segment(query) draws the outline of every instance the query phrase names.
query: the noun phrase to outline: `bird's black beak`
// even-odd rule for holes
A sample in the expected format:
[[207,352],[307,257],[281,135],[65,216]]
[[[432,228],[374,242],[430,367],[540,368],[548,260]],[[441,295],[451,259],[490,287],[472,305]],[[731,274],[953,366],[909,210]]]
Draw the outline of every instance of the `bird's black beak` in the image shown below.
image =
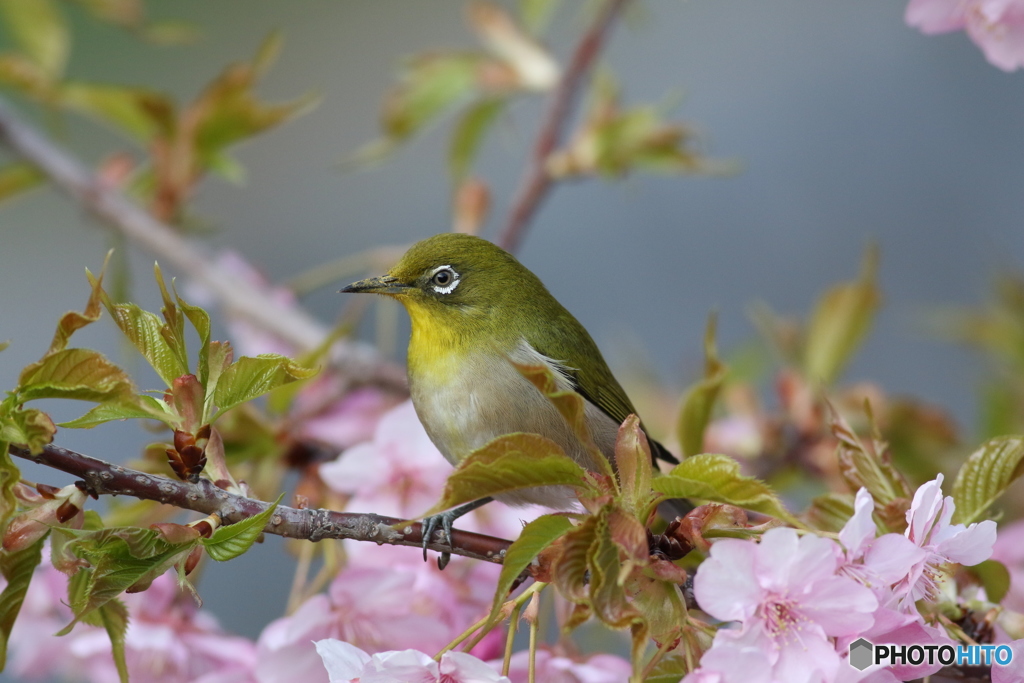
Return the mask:
[[370,278],[358,281],[347,286],[340,290],[341,293],[367,293],[390,294],[399,294],[412,286],[402,282],[393,276],[386,275],[384,276]]

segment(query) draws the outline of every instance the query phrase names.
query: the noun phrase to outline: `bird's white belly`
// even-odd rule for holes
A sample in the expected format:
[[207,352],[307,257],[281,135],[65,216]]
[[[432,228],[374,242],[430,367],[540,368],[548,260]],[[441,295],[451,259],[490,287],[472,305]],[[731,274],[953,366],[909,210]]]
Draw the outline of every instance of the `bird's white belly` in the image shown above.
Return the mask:
[[[469,454],[500,435],[516,432],[538,433],[559,444],[568,455],[588,469],[595,469],[595,463],[555,407],[505,357],[481,353],[465,355],[458,363],[447,363],[447,372],[410,373],[411,396],[418,415],[432,441],[451,464],[457,464]],[[498,496],[499,500],[513,505],[534,503],[557,508],[571,507],[576,500],[571,488],[552,486],[524,490]],[[589,401],[586,405],[587,422],[594,440],[606,457],[612,457],[618,425]],[[555,370],[554,364],[523,342],[510,357],[520,364],[537,364],[543,361]],[[561,389],[571,389],[570,382],[555,371]]]

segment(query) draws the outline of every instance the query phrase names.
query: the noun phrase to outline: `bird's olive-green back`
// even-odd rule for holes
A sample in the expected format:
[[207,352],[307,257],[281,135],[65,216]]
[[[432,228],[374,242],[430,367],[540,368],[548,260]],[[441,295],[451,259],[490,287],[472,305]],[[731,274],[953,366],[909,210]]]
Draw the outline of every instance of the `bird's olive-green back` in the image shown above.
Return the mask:
[[[412,288],[402,295],[411,304],[429,311],[436,324],[444,325],[466,343],[494,344],[500,352],[511,352],[524,338],[535,350],[569,368],[578,391],[619,424],[635,411],[626,394],[612,374],[588,332],[548,291],[539,279],[506,251],[482,238],[456,233],[443,233],[419,242],[410,248],[389,274]],[[440,266],[450,266],[458,276],[458,285],[448,293],[440,293],[430,283],[431,276]]]

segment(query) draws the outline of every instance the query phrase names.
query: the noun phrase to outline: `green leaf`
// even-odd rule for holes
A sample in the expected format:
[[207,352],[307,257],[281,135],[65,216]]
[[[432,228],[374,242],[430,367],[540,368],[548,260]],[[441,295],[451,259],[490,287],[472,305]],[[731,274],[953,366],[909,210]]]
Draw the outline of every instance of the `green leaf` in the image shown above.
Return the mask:
[[185,335],[185,318],[170,295],[158,263],[154,263],[154,276],[161,293],[163,304],[161,311],[165,324],[161,331],[171,350],[176,356],[178,364],[186,369],[185,375],[189,373],[189,366],[186,340]]
[[259,101],[254,95],[254,87],[273,61],[280,47],[280,37],[273,33],[262,45],[251,63],[232,64],[207,87],[182,116],[195,121],[194,136],[194,151],[202,168],[207,169],[217,165],[227,147],[276,126],[309,110],[320,99],[315,95],[309,94],[290,102],[279,104],[269,104]]
[[386,137],[394,143],[402,142],[418,132],[442,112],[469,95],[475,88],[481,59],[479,55],[464,53],[449,54],[433,54],[421,56],[411,61],[402,72],[400,85],[387,98],[382,116],[382,125]]
[[97,610],[100,622],[106,631],[111,642],[113,659],[119,675],[120,683],[129,683],[129,677],[126,659],[125,638],[129,621],[129,613],[124,603],[117,599],[112,599]]
[[870,328],[880,304],[881,297],[876,282],[878,262],[878,249],[872,246],[865,253],[860,276],[857,281],[842,283],[828,290],[819,301],[809,323],[805,343],[804,366],[806,377],[810,380],[831,384],[840,374]]
[[45,72],[51,80],[57,80],[65,66],[70,46],[69,33],[64,15],[52,0],[0,0],[0,11],[3,15],[8,33],[28,57]]
[[228,367],[220,377],[215,390],[214,402],[219,409],[218,417],[231,408],[239,404],[256,398],[278,387],[300,379],[306,379],[316,374],[318,370],[303,367],[289,358],[275,354],[263,354],[256,357],[243,357]]
[[20,375],[18,394],[21,401],[49,398],[75,399],[98,402],[127,398],[135,394],[130,377],[120,368],[112,363],[97,351],[77,348],[66,348],[46,355],[39,361],[26,367]]
[[[0,430],[0,529],[6,530],[10,521],[18,509],[18,501],[14,493],[14,488],[20,479],[20,471],[14,463],[9,451],[10,443]],[[0,412],[0,427],[2,427],[6,418]]]
[[640,419],[635,415],[630,415],[619,428],[615,446],[615,460],[618,471],[624,506],[639,516],[646,518],[646,510],[651,501],[652,462],[650,449],[646,436],[640,426]]
[[986,511],[1010,485],[1015,480],[1024,472],[1024,436],[1013,435],[993,438],[983,444],[971,454],[961,467],[954,482],[952,495],[956,506],[953,521],[957,523],[969,524],[983,517]]
[[66,82],[61,85],[58,96],[63,105],[111,126],[116,130],[143,145],[148,145],[159,136],[168,136],[172,133],[175,120],[174,103],[160,92],[142,88],[87,82]]
[[[33,454],[37,454],[41,452],[44,446],[52,442],[56,428],[50,417],[45,413],[37,409],[31,409],[16,410],[5,417],[0,414],[0,442],[10,442],[28,447]],[[7,470],[5,466],[0,466],[0,470]],[[18,468],[13,468],[16,473]]]
[[501,573],[499,577],[491,610],[489,623],[494,623],[498,618],[500,610],[517,578],[543,551],[573,528],[569,519],[565,516],[548,514],[537,518],[525,525],[519,536],[508,549],[503,559]]
[[70,602],[75,618],[61,633],[69,632],[77,621],[102,618],[92,614],[132,586],[144,587],[191,551],[197,541],[174,544],[168,543],[160,533],[154,530],[134,527],[111,527],[93,531],[79,531],[57,527],[56,532],[72,538],[61,547],[62,555],[77,557],[87,562],[90,567],[81,569],[78,574],[85,574],[73,587],[69,585]]
[[5,669],[8,639],[28,590],[35,568],[40,564],[45,536],[21,551],[0,553],[0,571],[7,583],[0,595],[0,671]]
[[141,34],[144,39],[154,44],[167,46],[188,44],[197,41],[204,33],[195,23],[179,20],[161,20],[152,22],[142,27]]
[[[844,417],[832,408],[831,430],[839,443],[837,451],[840,472],[852,492],[865,486],[874,498],[877,505],[887,505],[899,499],[910,499],[912,495],[909,485],[901,472],[894,467],[886,445],[876,433],[870,448],[863,444]],[[866,403],[872,425],[874,421],[870,413],[869,404]]]
[[469,107],[462,115],[455,127],[449,149],[449,168],[453,184],[457,184],[465,178],[471,167],[486,133],[505,106],[505,100],[498,98],[486,98]]
[[666,657],[659,661],[644,680],[645,683],[679,683],[683,676],[689,673],[689,669],[683,657],[677,656]]
[[200,340],[200,348],[197,369],[197,374],[200,382],[209,391],[207,384],[209,377],[211,323],[209,314],[202,307],[190,305],[175,293],[177,303],[196,331]]
[[836,533],[840,531],[854,514],[854,496],[850,494],[843,494],[831,492],[816,497],[812,500],[811,504],[803,516],[813,528]]
[[65,349],[70,338],[76,331],[98,320],[101,314],[102,285],[107,265],[111,257],[111,252],[108,252],[98,278],[94,276],[87,268],[86,274],[91,286],[90,293],[84,312],[70,311],[62,316],[59,322],[46,355]]
[[46,180],[46,176],[36,167],[24,162],[15,162],[0,168],[0,201],[8,199],[39,186]]
[[688,457],[702,452],[705,432],[726,374],[726,366],[719,360],[715,343],[716,327],[716,315],[711,315],[708,321],[704,340],[705,350],[705,377],[689,389],[683,402],[677,424],[679,439],[684,456]]
[[67,422],[59,423],[58,426],[63,428],[88,429],[113,420],[136,419],[152,419],[161,421],[173,428],[181,423],[181,418],[164,409],[165,404],[149,396],[143,395],[134,396],[134,401],[115,401],[103,403],[95,407],[77,419]]
[[783,506],[777,495],[767,484],[755,478],[741,475],[739,464],[729,456],[717,454],[700,454],[685,460],[667,475],[655,479],[651,487],[669,498],[694,498],[733,505],[778,518],[798,526],[803,526]]
[[554,485],[585,487],[585,470],[568,457],[556,443],[540,435],[524,433],[515,433],[498,437],[466,457],[448,478],[442,498],[432,509],[420,517],[425,517],[470,501],[511,491],[539,486]]
[[108,299],[104,302],[115,323],[149,363],[168,387],[172,386],[175,379],[188,373],[188,367],[181,363],[180,355],[171,348],[163,332],[164,325],[156,315],[130,303],[115,304]]
[[998,605],[1006,595],[1012,582],[1010,572],[1004,564],[995,560],[986,560],[978,564],[965,569],[977,577],[985,591],[988,601]]
[[590,602],[596,616],[613,628],[623,628],[641,620],[642,616],[628,600],[620,578],[621,563],[619,545],[614,541],[609,518],[614,509],[606,505],[595,517],[596,521],[594,541],[588,552],[588,567],[590,574]]
[[226,561],[239,556],[246,552],[259,537],[284,495],[283,492],[274,503],[263,512],[231,525],[219,527],[209,539],[202,539],[202,543],[211,558],[217,561]]
[[553,581],[562,596],[577,604],[589,604],[588,580],[587,576],[590,548],[596,541],[597,515],[588,515],[581,524],[566,532],[561,553],[556,559],[553,569]]

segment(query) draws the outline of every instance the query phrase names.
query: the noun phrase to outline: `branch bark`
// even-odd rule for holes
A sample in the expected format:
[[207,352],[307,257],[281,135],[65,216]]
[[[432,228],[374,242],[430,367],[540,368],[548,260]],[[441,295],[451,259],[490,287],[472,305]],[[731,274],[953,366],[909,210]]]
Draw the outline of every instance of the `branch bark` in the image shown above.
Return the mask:
[[[265,511],[270,505],[265,502],[233,494],[216,487],[210,480],[202,479],[196,484],[147,473],[113,464],[53,445],[47,445],[41,453],[34,455],[26,448],[11,445],[10,454],[80,477],[89,492],[98,495],[126,495],[145,500],[150,500],[206,514],[218,514],[225,524],[231,524]],[[416,547],[422,547],[421,523],[367,513],[350,513],[319,509],[300,509],[279,505],[264,530],[268,533],[316,542],[325,539],[347,539]],[[427,547],[438,552],[449,551],[454,554],[500,564],[511,541],[470,532],[453,530],[451,547],[431,542]]]
[[[266,289],[243,281],[217,268],[209,258],[170,226],[156,219],[118,191],[103,184],[80,162],[33,127],[17,117],[0,97],[0,141],[25,160],[40,169],[54,185],[110,227],[119,232],[135,244],[171,264],[214,294],[227,312],[244,318],[304,351],[316,350],[328,333],[328,329],[301,309],[283,306],[276,301]],[[407,386],[403,368],[383,359],[373,347],[367,344],[342,340],[336,343],[331,357],[332,363],[346,378],[355,383],[371,383],[404,392]]]
[[507,221],[498,238],[498,244],[510,252],[516,251],[531,220],[551,189],[553,181],[546,167],[547,159],[560,142],[565,128],[572,113],[581,88],[592,70],[596,57],[600,54],[610,29],[630,0],[607,0],[576,47],[558,85],[550,97],[534,147],[533,151],[514,199]]

